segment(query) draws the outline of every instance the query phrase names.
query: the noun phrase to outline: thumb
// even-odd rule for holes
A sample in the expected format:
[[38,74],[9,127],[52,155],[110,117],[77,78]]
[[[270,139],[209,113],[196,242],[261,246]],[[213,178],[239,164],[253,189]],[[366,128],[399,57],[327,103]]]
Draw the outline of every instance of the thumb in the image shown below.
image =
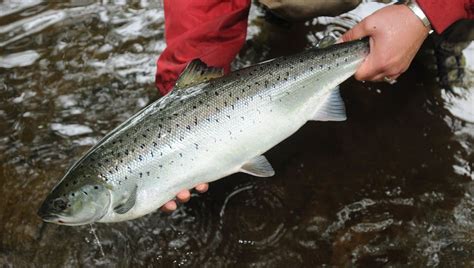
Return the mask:
[[344,34],[340,39],[343,43],[344,42],[361,39],[362,38],[368,36],[370,33],[366,31],[365,22],[363,19],[361,22],[356,25],[351,29]]

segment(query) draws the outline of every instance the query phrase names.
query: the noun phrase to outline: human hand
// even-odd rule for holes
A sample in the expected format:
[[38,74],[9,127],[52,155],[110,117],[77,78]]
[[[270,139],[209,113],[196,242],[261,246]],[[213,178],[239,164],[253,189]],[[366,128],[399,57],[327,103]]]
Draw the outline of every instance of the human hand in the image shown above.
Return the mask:
[[[184,203],[188,201],[191,197],[191,194],[189,190],[183,190],[176,195],[176,200],[180,202],[180,203]],[[177,205],[176,201],[172,200],[170,200],[161,207],[162,212],[167,212],[169,213],[177,209]],[[203,193],[207,191],[208,189],[208,184],[206,183],[204,184],[200,184],[195,187],[195,188],[198,192]]]
[[370,36],[370,52],[355,74],[355,79],[363,81],[371,81],[394,80],[407,70],[417,52],[428,35],[429,30],[415,14],[406,5],[393,5],[382,8],[371,15],[367,17],[342,36],[342,41],[345,42]]

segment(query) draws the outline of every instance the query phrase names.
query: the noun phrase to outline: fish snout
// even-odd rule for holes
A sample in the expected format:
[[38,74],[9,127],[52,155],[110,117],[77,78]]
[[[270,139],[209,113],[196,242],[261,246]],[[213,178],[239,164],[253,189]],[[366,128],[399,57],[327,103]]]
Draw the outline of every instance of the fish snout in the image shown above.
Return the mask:
[[59,214],[65,210],[68,206],[68,202],[65,198],[61,198],[49,199],[50,198],[46,199],[38,210],[37,214],[40,217],[45,221],[51,221],[57,219]]

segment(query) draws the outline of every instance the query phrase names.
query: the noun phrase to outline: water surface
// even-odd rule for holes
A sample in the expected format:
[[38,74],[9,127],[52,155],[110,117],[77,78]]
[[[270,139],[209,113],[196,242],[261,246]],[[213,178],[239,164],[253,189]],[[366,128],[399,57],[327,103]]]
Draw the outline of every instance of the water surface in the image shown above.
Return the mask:
[[[279,267],[368,265],[465,267],[474,266],[474,90],[473,86],[474,45],[465,50],[469,68],[463,82],[451,91],[441,88],[437,83],[429,44],[412,66],[395,85],[363,83],[350,79],[341,86],[348,113],[347,122],[309,122],[297,133],[268,152],[267,156],[277,172],[275,177],[263,179],[237,174],[211,184],[209,193],[197,195],[171,215],[159,212],[128,222],[72,227],[43,223],[36,215],[37,208],[68,167],[110,130],[147,104],[159,97],[153,84],[156,59],[163,49],[164,16],[161,5],[146,1],[99,3],[92,1],[73,1],[47,4],[37,1],[7,2],[0,5],[0,264],[7,266],[163,266],[234,266]],[[312,44],[328,22],[336,31],[351,21],[320,19],[306,23],[286,25],[268,23],[261,9],[252,6],[248,41],[233,66],[237,68],[277,56],[297,53]]]

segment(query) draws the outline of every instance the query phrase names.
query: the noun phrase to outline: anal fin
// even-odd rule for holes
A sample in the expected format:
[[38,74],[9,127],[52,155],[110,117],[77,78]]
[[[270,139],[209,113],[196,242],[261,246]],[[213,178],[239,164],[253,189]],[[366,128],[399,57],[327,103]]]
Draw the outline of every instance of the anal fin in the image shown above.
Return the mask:
[[243,172],[254,176],[261,177],[270,177],[274,175],[275,173],[271,165],[268,161],[263,155],[259,155],[259,156],[253,158],[246,163],[241,167],[240,172]]
[[340,94],[339,87],[335,87],[337,88],[333,89],[323,104],[320,106],[311,119],[317,121],[344,121],[347,119],[345,107],[344,103]]

